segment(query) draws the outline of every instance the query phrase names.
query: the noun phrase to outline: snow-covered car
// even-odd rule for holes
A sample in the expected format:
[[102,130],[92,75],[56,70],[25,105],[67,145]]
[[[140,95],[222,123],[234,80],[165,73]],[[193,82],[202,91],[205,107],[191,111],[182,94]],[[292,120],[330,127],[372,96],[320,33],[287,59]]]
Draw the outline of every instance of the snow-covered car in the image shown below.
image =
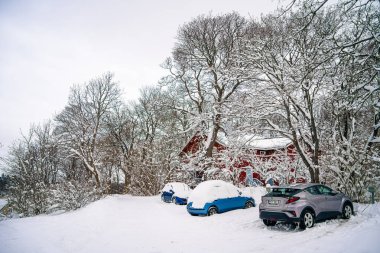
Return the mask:
[[353,203],[349,197],[342,193],[333,190],[325,185],[309,183],[310,184],[299,184],[283,186],[273,187],[271,192],[262,197],[262,201],[259,207],[260,217],[266,226],[274,226],[277,222],[298,223],[301,229],[309,228],[313,227],[315,222],[338,217],[349,219],[354,213]]
[[255,206],[255,201],[253,197],[248,194],[244,193],[235,186],[229,183],[219,180],[211,180],[200,183],[192,192],[189,197],[187,207],[187,211],[192,215],[196,215],[209,216],[218,213],[220,213],[236,209],[249,208]]
[[167,183],[161,191],[161,197],[162,201],[169,203],[172,202],[176,204],[185,205],[187,204],[187,200],[191,191],[190,187],[187,184],[178,182],[170,182],[172,183]]

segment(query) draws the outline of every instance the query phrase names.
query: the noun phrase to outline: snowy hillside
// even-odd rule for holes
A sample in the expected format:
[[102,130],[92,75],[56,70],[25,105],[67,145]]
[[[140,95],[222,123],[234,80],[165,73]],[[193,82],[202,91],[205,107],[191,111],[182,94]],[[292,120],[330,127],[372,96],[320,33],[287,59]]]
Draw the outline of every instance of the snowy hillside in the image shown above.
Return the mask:
[[122,196],[118,195],[105,198],[79,210],[63,214],[0,221],[0,253],[15,253],[22,252],[35,253],[88,252],[95,253],[111,252],[115,253],[162,252],[258,252],[262,253],[271,252],[351,252],[357,252],[376,253],[380,247],[378,236],[380,232],[380,205],[370,206],[359,206],[358,215],[347,221],[341,220],[329,221],[317,224],[314,228],[303,231],[296,230],[290,231],[283,227],[266,228],[259,219],[258,207],[234,211],[209,217],[194,217],[187,214],[186,207],[161,202],[159,197],[142,197]]

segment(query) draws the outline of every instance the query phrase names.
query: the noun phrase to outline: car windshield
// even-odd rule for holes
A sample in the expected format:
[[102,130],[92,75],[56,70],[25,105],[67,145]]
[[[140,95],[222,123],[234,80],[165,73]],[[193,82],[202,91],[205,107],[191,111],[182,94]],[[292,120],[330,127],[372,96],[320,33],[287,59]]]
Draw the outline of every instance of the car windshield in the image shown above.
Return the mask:
[[300,189],[290,188],[273,188],[271,192],[267,194],[267,196],[272,197],[290,197],[302,191]]

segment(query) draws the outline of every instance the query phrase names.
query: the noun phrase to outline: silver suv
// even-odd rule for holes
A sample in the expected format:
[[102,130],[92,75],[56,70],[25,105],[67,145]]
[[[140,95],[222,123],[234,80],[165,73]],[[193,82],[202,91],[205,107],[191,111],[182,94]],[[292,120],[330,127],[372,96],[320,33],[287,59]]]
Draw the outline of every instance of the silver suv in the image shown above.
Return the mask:
[[271,192],[262,197],[262,203],[259,205],[260,217],[265,225],[270,226],[274,226],[277,222],[298,223],[301,229],[309,228],[313,227],[315,222],[317,221],[340,217],[348,220],[354,213],[353,204],[349,197],[342,193],[335,191],[325,185],[309,183],[311,184],[298,184],[285,186],[273,187]]

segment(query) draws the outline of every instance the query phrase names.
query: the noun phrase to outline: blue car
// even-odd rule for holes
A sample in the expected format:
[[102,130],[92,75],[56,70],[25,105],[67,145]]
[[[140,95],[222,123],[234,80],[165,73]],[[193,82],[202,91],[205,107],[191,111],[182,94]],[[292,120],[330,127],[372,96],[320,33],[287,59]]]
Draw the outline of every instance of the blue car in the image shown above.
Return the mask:
[[171,182],[173,183],[167,183],[161,191],[161,197],[162,201],[169,203],[173,203],[181,205],[186,205],[188,197],[191,191],[190,187],[187,184],[183,183],[175,182]]
[[196,215],[209,216],[217,213],[221,213],[236,209],[248,208],[256,206],[254,198],[250,196],[243,193],[238,188],[231,184],[220,180],[211,180],[203,182],[196,187],[190,195],[188,201],[187,207],[187,211],[192,215]]

